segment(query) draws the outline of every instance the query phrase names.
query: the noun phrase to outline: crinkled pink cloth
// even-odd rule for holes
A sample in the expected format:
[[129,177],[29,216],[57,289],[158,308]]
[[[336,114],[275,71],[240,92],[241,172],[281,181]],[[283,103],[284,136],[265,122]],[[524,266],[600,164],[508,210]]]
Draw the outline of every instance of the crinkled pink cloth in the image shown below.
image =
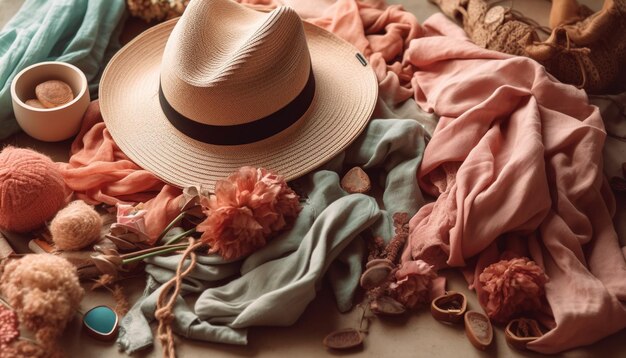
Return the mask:
[[547,299],[554,316],[554,329],[528,345],[530,349],[544,353],[554,353],[595,342],[608,335],[626,327],[626,265],[612,222],[614,200],[602,173],[602,152],[605,136],[603,124],[597,108],[589,105],[584,92],[558,82],[534,61],[483,49],[471,43],[457,26],[440,13],[423,23],[428,36],[412,41],[404,59],[416,69],[412,82],[416,99],[422,108],[441,115],[435,134],[426,149],[418,176],[423,189],[438,197],[436,201],[421,208],[410,222],[410,240],[403,259],[421,259],[437,267],[466,265],[469,258],[479,255],[477,271],[498,260],[497,240],[506,240],[505,233],[514,233],[527,239],[522,246],[550,277],[545,287]]

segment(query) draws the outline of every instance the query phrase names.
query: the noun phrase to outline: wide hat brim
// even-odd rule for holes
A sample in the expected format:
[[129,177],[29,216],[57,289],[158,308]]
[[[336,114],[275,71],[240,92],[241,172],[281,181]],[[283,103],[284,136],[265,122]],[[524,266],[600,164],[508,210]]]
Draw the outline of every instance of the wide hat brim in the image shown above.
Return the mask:
[[[374,110],[378,89],[376,77],[370,65],[363,65],[357,56],[359,50],[329,32],[303,21],[316,84],[315,96],[307,113],[293,125],[276,135],[251,144],[223,146],[204,143],[190,138],[177,130],[164,115],[159,102],[159,87],[161,60],[166,43],[178,19],[172,19],[147,30],[125,46],[111,59],[102,76],[99,94],[101,112],[106,126],[115,142],[129,158],[167,183],[180,187],[202,185],[212,191],[217,180],[225,178],[242,166],[263,167],[281,175],[287,180],[295,179],[317,168],[345,149],[364,129]],[[266,100],[272,93],[259,93],[259,101]]]

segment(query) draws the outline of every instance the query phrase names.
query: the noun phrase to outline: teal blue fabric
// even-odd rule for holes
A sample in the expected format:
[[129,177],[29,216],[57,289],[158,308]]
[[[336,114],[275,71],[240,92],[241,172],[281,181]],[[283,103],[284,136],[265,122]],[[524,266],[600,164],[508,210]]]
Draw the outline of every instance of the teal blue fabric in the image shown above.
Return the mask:
[[13,114],[10,91],[11,81],[19,71],[33,64],[45,61],[60,61],[74,64],[84,72],[89,82],[92,99],[96,98],[99,77],[107,61],[119,47],[119,37],[125,16],[125,0],[27,0],[18,12],[0,32],[0,139],[4,139],[20,130]]
[[[274,239],[266,246],[240,262],[225,262],[216,255],[199,257],[197,266],[183,286],[183,292],[199,294],[194,307],[190,308],[181,296],[175,306],[173,328],[177,334],[193,339],[233,344],[247,344],[247,327],[273,325],[292,325],[313,299],[325,276],[329,279],[335,294],[339,310],[343,312],[351,308],[362,270],[366,246],[360,234],[366,230],[389,241],[393,234],[392,214],[398,212],[406,212],[411,216],[425,203],[416,181],[416,173],[420,163],[425,145],[425,128],[414,120],[386,119],[371,121],[364,133],[347,149],[324,167],[294,182],[306,195],[306,200],[293,228]],[[154,319],[154,313],[161,284],[172,278],[181,255],[148,259],[146,270],[149,275],[147,289],[121,323],[118,343],[123,350],[130,353],[151,345],[153,340],[150,324]],[[373,196],[346,193],[340,186],[340,176],[356,164],[371,173],[375,190],[373,194],[382,194],[382,204]],[[230,278],[229,283],[223,284],[225,278]]]

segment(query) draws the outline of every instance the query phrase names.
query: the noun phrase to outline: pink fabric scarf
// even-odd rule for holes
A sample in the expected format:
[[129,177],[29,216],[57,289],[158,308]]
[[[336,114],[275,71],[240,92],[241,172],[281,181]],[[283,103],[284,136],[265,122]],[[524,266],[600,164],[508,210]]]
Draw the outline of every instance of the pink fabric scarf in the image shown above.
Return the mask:
[[[410,242],[403,255],[404,259],[421,259],[439,268],[471,266],[470,258],[478,257],[474,278],[488,265],[499,259],[501,248],[530,256],[543,268],[550,280],[546,285],[546,297],[554,318],[551,331],[528,346],[532,349],[544,353],[554,353],[595,342],[626,326],[626,265],[612,222],[614,200],[602,171],[605,131],[598,109],[590,105],[584,92],[558,82],[534,61],[485,50],[471,43],[462,31],[441,14],[436,14],[423,24],[428,36],[412,41],[403,60],[417,69],[412,80],[416,100],[424,110],[433,111],[441,116],[433,138],[427,146],[418,176],[422,189],[438,197],[436,201],[422,207],[410,222]],[[474,285],[484,306],[486,297],[475,280]]]

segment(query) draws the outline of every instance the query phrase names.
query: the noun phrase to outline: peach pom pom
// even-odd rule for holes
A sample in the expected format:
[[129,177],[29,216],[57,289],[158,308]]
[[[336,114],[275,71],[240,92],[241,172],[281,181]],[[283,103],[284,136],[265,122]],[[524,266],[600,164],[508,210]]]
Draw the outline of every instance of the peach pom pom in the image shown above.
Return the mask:
[[74,315],[74,310],[78,305],[83,297],[84,291],[80,285],[75,268],[66,259],[50,254],[31,254],[7,263],[0,279],[0,292],[17,313],[21,323],[28,329],[36,333],[36,337],[40,344],[46,347],[54,347],[56,338],[64,331],[66,325]]
[[531,312],[541,308],[541,300],[544,295],[544,286],[548,279],[541,268],[534,262],[525,257],[508,260],[502,260],[485,268],[479,277],[480,284],[487,295],[486,302],[481,302],[488,316],[496,322],[506,322],[518,314],[525,312]]
[[92,207],[81,200],[70,202],[66,207],[59,211],[50,224],[50,233],[57,249],[62,250],[79,250],[87,246],[96,242],[100,239],[101,230],[103,222],[101,217]]
[[430,302],[430,293],[432,282],[437,276],[432,266],[421,260],[411,261],[402,263],[395,275],[397,281],[390,284],[389,288],[394,298],[406,307],[410,309],[422,304],[426,304]]
[[236,259],[247,255],[264,246],[269,238],[292,223],[300,211],[299,197],[286,183],[282,177],[274,174],[265,169],[257,169],[250,167],[243,167],[226,179],[217,181],[215,188],[215,195],[202,199],[201,203],[205,208],[206,219],[198,225],[197,230],[202,233],[201,240],[210,245],[210,253],[218,253],[226,259]]

